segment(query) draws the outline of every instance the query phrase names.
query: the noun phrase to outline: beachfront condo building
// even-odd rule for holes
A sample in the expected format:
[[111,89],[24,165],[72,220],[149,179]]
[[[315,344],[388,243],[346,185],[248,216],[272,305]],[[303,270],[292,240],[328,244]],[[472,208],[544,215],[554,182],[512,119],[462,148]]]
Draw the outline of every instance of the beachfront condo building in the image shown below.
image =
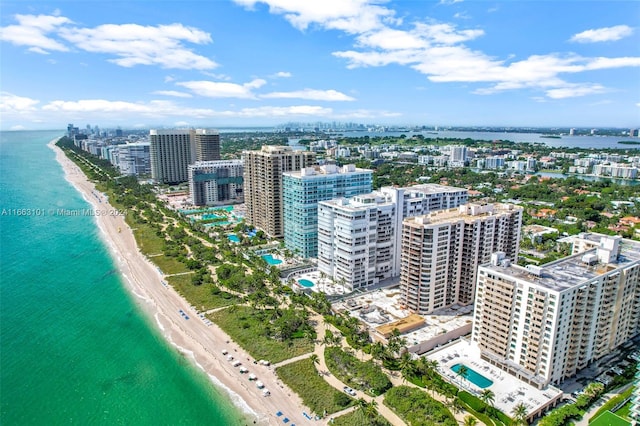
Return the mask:
[[360,169],[351,164],[340,167],[333,164],[328,164],[322,166],[306,167],[301,170],[283,173],[284,242],[286,247],[293,252],[305,258],[316,258],[318,251],[318,202],[341,197],[349,198],[357,195],[371,192],[372,188],[373,170]]
[[244,151],[242,156],[244,163],[244,194],[247,221],[273,238],[282,238],[284,234],[282,175],[287,172],[300,170],[315,164],[315,153],[306,151],[295,151],[289,146],[264,146],[258,151]]
[[147,176],[151,174],[150,142],[138,142],[116,145],[112,147],[107,158],[116,158],[115,164],[123,175],[142,176]]
[[219,161],[197,161],[193,164],[188,166],[189,184],[190,196],[193,204],[197,206],[209,206],[243,202],[243,173],[244,169],[242,160],[221,160]]
[[602,236],[598,247],[540,266],[521,267],[504,260],[502,254],[496,253],[490,263],[479,267],[472,339],[479,346],[482,358],[509,373],[539,388],[543,388],[548,384],[559,384],[593,362],[601,359],[640,334],[640,242],[609,236]]
[[345,286],[349,291],[374,285],[382,281],[399,276],[400,269],[401,233],[403,219],[437,210],[460,206],[467,202],[468,194],[466,189],[433,184],[425,184],[406,188],[385,187],[371,193],[356,196],[349,199],[342,198],[318,203],[318,270],[335,281]]
[[400,280],[403,304],[416,313],[423,315],[455,304],[468,305],[473,303],[477,269],[479,265],[489,262],[493,252],[504,252],[507,259],[517,260],[523,208],[510,204],[467,204],[457,208],[438,211],[430,214],[404,219],[402,229],[402,244]]
[[194,140],[195,152],[196,161],[216,161],[221,159],[220,152],[220,136],[219,131],[207,129],[196,129],[192,131],[192,136]]
[[152,179],[158,183],[165,184],[176,184],[188,181],[188,165],[195,162],[195,151],[192,146],[192,142],[191,131],[187,129],[182,130],[176,129],[165,130],[163,129],[150,129],[150,148],[151,170]]

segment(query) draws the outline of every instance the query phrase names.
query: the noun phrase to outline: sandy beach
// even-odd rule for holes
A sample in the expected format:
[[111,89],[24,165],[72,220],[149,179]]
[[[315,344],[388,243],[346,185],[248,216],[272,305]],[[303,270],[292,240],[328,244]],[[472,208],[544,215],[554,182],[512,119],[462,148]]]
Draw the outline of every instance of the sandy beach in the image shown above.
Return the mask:
[[[158,328],[168,341],[206,373],[214,384],[228,392],[235,404],[247,414],[247,424],[272,425],[281,424],[284,417],[289,418],[290,422],[297,425],[325,423],[306,419],[302,413],[310,410],[303,405],[301,399],[286,386],[279,381],[271,367],[254,364],[252,358],[215,324],[208,325],[171,286],[164,285],[162,273],[138,249],[132,232],[124,220],[108,203],[103,194],[99,193],[79,168],[54,144],[55,140],[47,145],[55,151],[57,161],[61,164],[67,179],[95,209],[107,214],[94,215],[96,222],[123,277],[126,286],[144,312],[156,322]],[[264,384],[272,395],[265,397],[252,381],[248,381],[248,374],[241,374],[221,352],[225,349]],[[189,316],[188,321],[180,312]],[[282,412],[283,416],[277,416],[276,412]]]

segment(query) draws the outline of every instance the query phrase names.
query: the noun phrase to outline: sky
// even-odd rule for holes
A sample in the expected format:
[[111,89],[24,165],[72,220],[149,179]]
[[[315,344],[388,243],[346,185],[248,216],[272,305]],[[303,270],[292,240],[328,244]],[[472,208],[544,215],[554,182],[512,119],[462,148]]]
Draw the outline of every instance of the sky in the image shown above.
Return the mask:
[[287,122],[350,122],[387,125],[640,128],[640,1],[520,1],[442,0],[438,1],[330,0],[129,1],[49,0],[44,2],[2,1],[0,19],[0,130],[63,129],[69,122],[83,128],[88,123],[102,128],[199,127],[215,128],[273,126]]

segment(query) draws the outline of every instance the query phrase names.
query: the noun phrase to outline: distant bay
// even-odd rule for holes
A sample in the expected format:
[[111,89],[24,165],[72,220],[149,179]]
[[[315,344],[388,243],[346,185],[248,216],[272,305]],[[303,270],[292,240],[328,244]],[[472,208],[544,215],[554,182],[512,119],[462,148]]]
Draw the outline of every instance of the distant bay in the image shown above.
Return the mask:
[[408,137],[415,135],[422,134],[425,139],[433,139],[444,138],[481,140],[486,141],[501,140],[515,142],[541,143],[553,148],[560,147],[590,149],[640,149],[640,146],[618,144],[619,141],[629,140],[629,136],[574,136],[562,135],[557,138],[541,137],[546,135],[538,133],[505,132],[455,131],[447,131],[430,131],[416,132],[408,131],[402,132],[398,131],[390,132],[376,132],[358,131],[339,133],[346,137],[361,137],[368,136],[371,138],[375,137],[394,136],[396,137],[404,134]]
[[82,209],[90,207],[66,180],[53,152],[45,145],[63,131],[38,132],[0,132],[0,325],[0,417],[3,425],[76,424],[199,424],[232,425],[245,424],[243,415],[224,392],[218,388],[180,352],[165,341],[149,318],[144,316],[124,286],[92,217],[61,217],[51,213],[58,209]]

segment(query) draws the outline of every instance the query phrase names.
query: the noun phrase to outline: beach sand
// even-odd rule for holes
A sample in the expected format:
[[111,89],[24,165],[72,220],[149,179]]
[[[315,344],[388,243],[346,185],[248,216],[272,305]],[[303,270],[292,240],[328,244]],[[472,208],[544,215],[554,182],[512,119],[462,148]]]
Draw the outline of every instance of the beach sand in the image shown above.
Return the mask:
[[[253,364],[253,358],[248,354],[215,324],[208,325],[198,316],[196,311],[170,286],[163,285],[164,278],[159,270],[138,249],[132,232],[121,214],[99,214],[95,219],[125,281],[126,287],[135,297],[136,302],[149,317],[154,319],[159,329],[166,339],[205,372],[215,384],[226,391],[237,406],[247,413],[247,424],[271,425],[282,424],[283,417],[288,417],[293,425],[322,424],[325,422],[310,421],[303,416],[303,412],[310,412],[298,396],[278,380],[272,367]],[[63,151],[54,145],[56,139],[47,145],[55,151],[57,160],[62,166],[66,178],[97,211],[113,210],[102,193],[98,192],[75,163],[66,157]],[[265,398],[253,382],[248,381],[248,374],[240,374],[239,367],[234,368],[222,352],[224,348],[263,383],[272,394]],[[185,320],[179,310],[186,313],[190,319]],[[276,412],[282,412],[283,416],[277,417]]]

